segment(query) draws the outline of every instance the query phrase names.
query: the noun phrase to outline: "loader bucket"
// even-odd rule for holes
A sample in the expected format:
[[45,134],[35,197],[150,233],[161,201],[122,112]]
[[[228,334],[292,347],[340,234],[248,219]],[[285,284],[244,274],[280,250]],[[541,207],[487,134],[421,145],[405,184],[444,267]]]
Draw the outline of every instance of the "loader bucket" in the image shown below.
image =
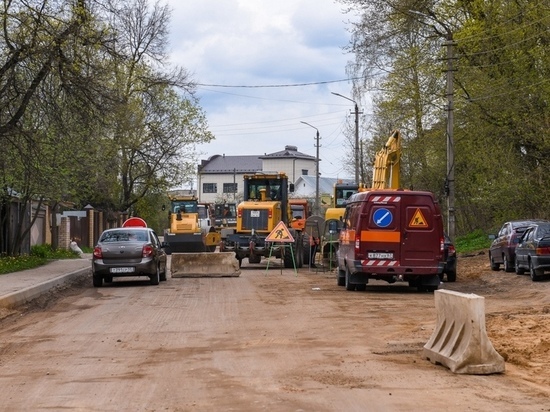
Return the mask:
[[236,277],[240,276],[239,261],[235,258],[235,254],[231,252],[222,252],[218,253],[173,253],[171,256],[171,278],[194,277]]

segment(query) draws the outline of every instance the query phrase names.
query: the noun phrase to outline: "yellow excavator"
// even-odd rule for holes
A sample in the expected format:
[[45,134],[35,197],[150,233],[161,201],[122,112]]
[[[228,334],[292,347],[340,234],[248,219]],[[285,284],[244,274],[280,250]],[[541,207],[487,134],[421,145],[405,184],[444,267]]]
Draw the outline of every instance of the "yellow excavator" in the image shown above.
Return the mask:
[[[402,152],[401,135],[399,131],[394,130],[381,150],[376,153],[373,169],[373,177],[371,189],[398,189],[400,185],[400,161]],[[334,189],[332,207],[326,210],[325,221],[333,219],[341,219],[344,214],[347,199],[354,193],[371,190],[360,183],[347,183],[340,181],[334,185]]]
[[[336,266],[336,254],[338,247],[338,240],[346,205],[347,199],[355,193],[370,190],[360,183],[347,183],[339,182],[334,185],[334,189],[332,207],[327,210],[325,216],[325,227],[321,249],[321,254],[323,261],[328,263],[331,267]],[[402,152],[401,135],[399,131],[394,130],[383,147],[376,155],[373,170],[372,189],[398,189],[400,186],[400,161]]]

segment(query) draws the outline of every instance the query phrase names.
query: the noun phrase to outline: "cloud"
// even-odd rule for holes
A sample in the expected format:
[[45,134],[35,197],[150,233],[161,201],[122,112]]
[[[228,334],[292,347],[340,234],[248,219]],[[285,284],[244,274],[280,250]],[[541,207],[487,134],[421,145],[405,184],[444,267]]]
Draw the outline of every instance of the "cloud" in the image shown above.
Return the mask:
[[[315,155],[315,130],[300,122],[305,121],[319,129],[321,137],[320,167],[323,177],[342,177],[343,164],[349,156],[345,148],[343,132],[353,104],[330,94],[331,91],[350,96],[351,85],[347,82],[323,84],[323,82],[346,79],[346,64],[350,57],[342,49],[350,42],[344,21],[348,18],[337,3],[314,0],[285,0],[274,2],[255,0],[203,0],[199,2],[168,0],[168,4],[173,10],[170,26],[170,45],[171,63],[186,68],[198,84],[197,95],[206,113],[210,129],[216,137],[215,141],[200,147],[204,159],[215,154],[235,155],[272,153],[283,149],[286,144],[296,145],[302,153]],[[238,87],[224,88],[207,85],[253,86],[268,85],[292,85],[302,83],[319,83],[295,87]]]

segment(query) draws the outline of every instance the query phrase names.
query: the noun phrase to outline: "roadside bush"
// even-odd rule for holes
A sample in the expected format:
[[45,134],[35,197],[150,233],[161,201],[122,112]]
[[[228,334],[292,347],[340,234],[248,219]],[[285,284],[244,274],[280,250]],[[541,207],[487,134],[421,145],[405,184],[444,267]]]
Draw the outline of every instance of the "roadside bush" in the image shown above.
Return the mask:
[[71,259],[79,257],[77,253],[70,250],[59,249],[54,251],[49,244],[31,246],[31,253],[27,255],[13,256],[0,256],[0,274],[10,273],[35,268],[43,265],[49,261],[47,260],[60,259]]

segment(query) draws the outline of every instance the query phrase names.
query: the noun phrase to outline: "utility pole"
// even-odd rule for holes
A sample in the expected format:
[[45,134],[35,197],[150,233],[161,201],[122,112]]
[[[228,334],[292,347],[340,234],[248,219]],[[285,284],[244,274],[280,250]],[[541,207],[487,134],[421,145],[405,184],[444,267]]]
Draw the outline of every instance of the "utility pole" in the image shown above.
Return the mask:
[[357,102],[347,97],[335,92],[331,92],[331,94],[341,97],[354,103],[355,107],[354,106],[355,120],[355,145],[354,149],[355,159],[355,183],[359,184],[363,182],[361,182],[359,171],[360,173],[359,142],[359,114],[363,114],[359,110]]
[[447,47],[447,73],[446,75],[447,85],[447,169],[446,188],[447,194],[448,223],[447,232],[449,237],[454,241],[456,229],[455,204],[455,181],[454,176],[455,172],[454,163],[454,146],[453,125],[454,121],[453,117],[454,103],[453,97],[454,95],[454,87],[453,48],[454,44],[452,31],[447,28],[447,40],[444,45]]
[[316,215],[320,215],[319,184],[319,174],[320,176],[319,167],[319,150],[320,146],[319,142],[320,138],[319,130],[315,127],[308,123],[303,121],[300,122],[307,125],[316,130],[316,144],[314,145],[316,148],[316,182],[315,180],[316,185],[314,210]]
[[454,144],[453,128],[454,120],[453,116],[454,104],[453,98],[454,94],[454,70],[453,63],[454,59],[453,48],[455,44],[451,27],[447,24],[437,19],[433,12],[429,12],[429,15],[415,10],[409,10],[409,13],[420,16],[424,19],[430,20],[440,26],[439,28],[433,24],[427,23],[423,20],[417,20],[422,24],[432,28],[435,33],[440,36],[445,36],[446,40],[443,45],[447,48],[446,92],[447,102],[447,127],[446,131],[447,149],[447,174],[445,182],[445,193],[447,197],[447,234],[454,242],[456,231],[455,198],[455,187]]

